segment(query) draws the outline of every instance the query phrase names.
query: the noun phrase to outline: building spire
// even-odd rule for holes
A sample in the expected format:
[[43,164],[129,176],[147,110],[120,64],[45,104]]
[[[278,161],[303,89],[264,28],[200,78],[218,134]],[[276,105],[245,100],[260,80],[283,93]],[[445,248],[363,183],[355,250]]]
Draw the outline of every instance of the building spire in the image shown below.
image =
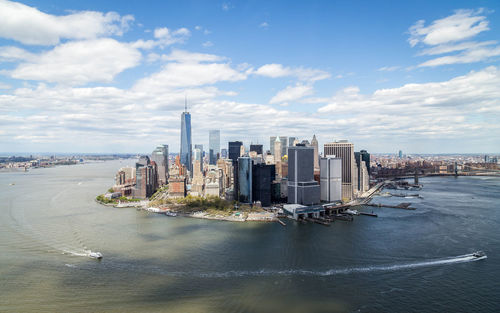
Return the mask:
[[185,93],[185,112],[187,112],[187,96]]

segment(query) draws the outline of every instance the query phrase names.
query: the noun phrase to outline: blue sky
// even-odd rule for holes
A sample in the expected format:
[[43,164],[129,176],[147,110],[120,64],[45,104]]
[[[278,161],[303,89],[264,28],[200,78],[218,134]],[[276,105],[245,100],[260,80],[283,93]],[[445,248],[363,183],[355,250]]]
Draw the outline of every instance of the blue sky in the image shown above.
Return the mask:
[[268,144],[270,136],[292,136],[310,140],[315,133],[320,144],[337,139],[350,139],[358,149],[379,152],[438,153],[500,153],[500,3],[496,1],[233,1],[149,1],[144,3],[119,1],[32,1],[16,2],[0,0],[0,152],[148,152],[159,144],[169,144],[173,153],[179,149],[180,116],[186,94],[192,115],[193,143],[208,145],[208,129],[221,129],[221,148],[230,140]]

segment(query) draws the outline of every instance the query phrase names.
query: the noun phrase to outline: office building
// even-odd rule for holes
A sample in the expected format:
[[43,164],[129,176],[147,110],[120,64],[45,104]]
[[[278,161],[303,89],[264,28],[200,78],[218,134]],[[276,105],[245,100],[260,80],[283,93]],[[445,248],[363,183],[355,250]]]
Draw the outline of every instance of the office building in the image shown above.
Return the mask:
[[270,146],[269,150],[272,155],[274,155],[274,145],[276,141],[276,138],[278,137],[274,136],[270,136]]
[[336,158],[329,156],[320,159],[320,177],[321,197],[321,201],[330,203],[342,200],[342,161],[340,158]]
[[281,162],[281,158],[282,154],[281,153],[282,151],[281,146],[281,142],[277,136],[274,145],[274,151],[273,156],[274,154],[274,160],[275,164],[279,162]]
[[192,172],[192,152],[191,129],[191,116],[189,112],[187,112],[187,99],[185,105],[185,110],[181,116],[181,131],[180,154],[180,161],[186,168],[188,170]]
[[362,150],[354,153],[356,163],[357,177],[357,191],[363,192],[369,189],[370,162],[370,154],[366,150]]
[[221,150],[221,158],[223,159],[227,159],[228,157],[228,150],[224,148],[222,149]]
[[239,157],[237,166],[238,170],[238,201],[244,203],[253,203],[252,196],[252,162],[251,158],[247,157]]
[[355,179],[355,166],[354,149],[354,145],[346,140],[342,140],[329,143],[325,143],[324,148],[324,156],[333,156],[342,159],[342,201],[349,201],[354,198],[355,188],[354,188],[357,183]]
[[403,157],[403,153],[402,150],[399,150],[398,155],[399,158],[402,158]]
[[319,157],[318,142],[315,135],[314,134],[311,143],[311,145],[314,149],[314,170],[315,172],[319,172],[320,168],[319,163]]
[[[196,144],[195,143],[194,148],[199,150],[199,155],[198,159],[200,162],[200,170],[203,174],[204,169],[203,164],[203,160],[204,154],[203,145],[201,144]],[[194,155],[194,150],[193,153]],[[194,161],[193,164],[194,166]]]
[[268,207],[271,205],[272,197],[272,184],[275,178],[275,167],[272,165],[266,165],[262,163],[260,164],[254,164],[252,168],[252,201],[260,201],[263,207]]
[[288,137],[288,147],[294,146],[294,143],[296,139],[296,137]]
[[257,154],[258,156],[259,154],[262,155],[263,153],[263,145],[257,144],[251,144],[250,147],[250,151],[255,151]]
[[229,157],[232,161],[233,167],[233,186],[234,198],[238,200],[238,159],[240,156],[241,146],[244,144],[240,141],[235,141],[233,142],[229,142],[228,145],[228,153]]
[[218,162],[217,161],[220,156],[220,130],[209,130],[209,163],[210,165],[214,165]]
[[156,147],[151,156],[151,161],[153,161],[156,163],[158,171],[158,185],[161,186],[167,184],[168,180],[168,145],[163,145]]
[[295,147],[289,147],[288,164],[288,179],[287,183],[288,195],[288,203],[296,203],[306,205],[312,205],[320,202],[320,186],[314,179],[314,151],[313,147],[297,146]]
[[132,195],[136,198],[144,199],[148,198],[156,191],[157,187],[157,167],[156,162],[151,162],[149,156],[141,156],[136,165],[136,185]]
[[288,142],[288,137],[286,136],[280,136],[279,139],[280,141],[281,151],[280,153],[282,157],[286,155],[287,155]]

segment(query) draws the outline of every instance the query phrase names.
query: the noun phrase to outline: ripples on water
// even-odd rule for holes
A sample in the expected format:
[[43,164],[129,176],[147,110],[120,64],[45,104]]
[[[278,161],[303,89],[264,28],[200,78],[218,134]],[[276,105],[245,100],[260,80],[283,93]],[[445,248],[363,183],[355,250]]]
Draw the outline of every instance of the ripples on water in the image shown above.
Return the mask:
[[[103,163],[34,170],[27,173],[0,173],[0,227],[0,311],[88,311],[93,309],[105,311],[165,311],[184,312],[287,311],[292,312],[371,311],[495,311],[500,290],[493,277],[500,275],[500,266],[494,252],[500,250],[498,199],[500,178],[423,178],[424,189],[419,192],[424,198],[377,197],[374,202],[391,203],[412,202],[417,211],[365,207],[367,211],[376,211],[380,218],[358,216],[353,223],[338,221],[327,227],[314,224],[303,225],[288,221],[286,228],[276,224],[236,223],[167,217],[129,209],[118,209],[100,206],[94,202],[94,196],[112,186],[115,171],[127,163],[115,161]],[[482,249],[491,257],[478,263],[469,253]],[[89,250],[102,252],[105,258],[100,262],[87,258]],[[73,298],[75,291],[79,297],[70,303],[63,299]]]

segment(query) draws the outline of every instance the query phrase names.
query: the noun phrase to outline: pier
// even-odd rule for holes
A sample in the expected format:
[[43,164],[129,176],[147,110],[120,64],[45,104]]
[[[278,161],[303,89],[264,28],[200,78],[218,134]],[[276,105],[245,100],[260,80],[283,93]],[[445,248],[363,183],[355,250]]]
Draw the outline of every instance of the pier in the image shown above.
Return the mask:
[[375,204],[377,203],[367,203],[369,204],[364,204],[368,206],[379,207],[393,208],[409,210],[414,210],[417,208],[410,207],[411,203],[401,203],[397,205],[381,204],[382,203]]

